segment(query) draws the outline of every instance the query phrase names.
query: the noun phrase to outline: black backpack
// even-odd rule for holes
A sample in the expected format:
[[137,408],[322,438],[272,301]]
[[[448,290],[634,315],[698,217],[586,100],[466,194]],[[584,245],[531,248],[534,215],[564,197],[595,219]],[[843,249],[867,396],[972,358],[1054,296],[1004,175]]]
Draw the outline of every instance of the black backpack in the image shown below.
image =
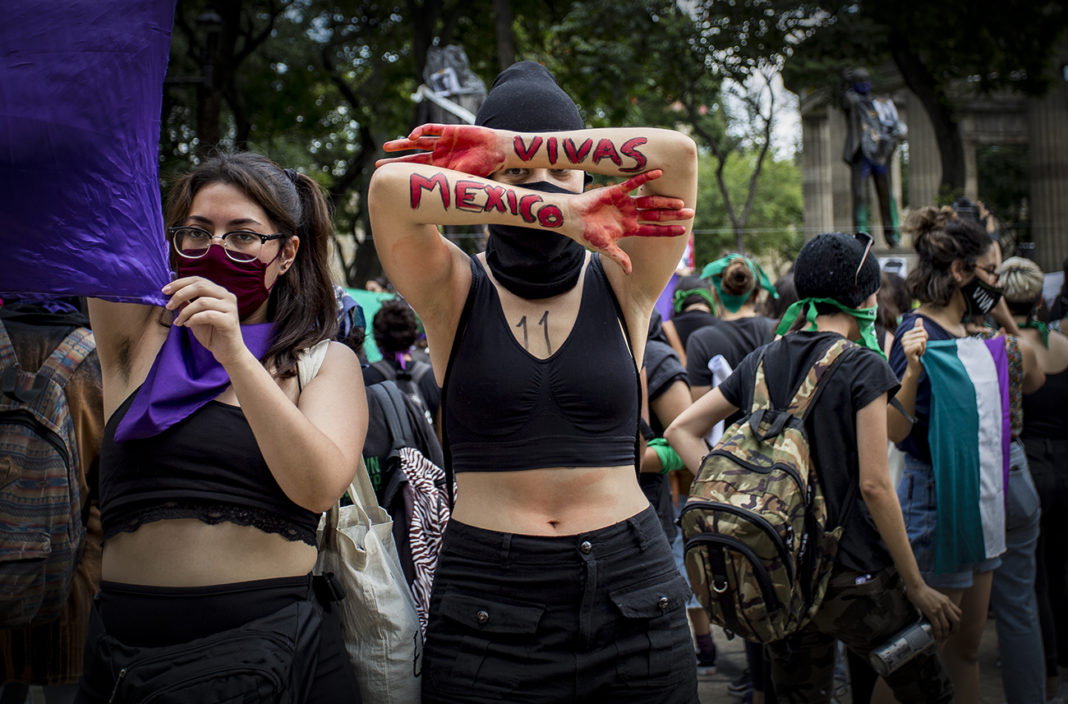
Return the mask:
[[443,458],[441,448],[429,424],[418,407],[393,382],[386,381],[367,387],[369,413],[372,420],[369,435],[388,435],[388,450],[382,443],[383,437],[370,438],[365,447],[385,454],[365,456],[365,462],[380,504],[392,517],[394,539],[403,572],[413,595],[421,624],[425,630],[434,574],[445,528],[451,512],[451,493],[446,489],[453,483],[442,468]]
[[420,388],[420,382],[427,374],[432,372],[432,365],[422,360],[413,360],[406,369],[400,370],[387,360],[381,360],[370,365],[371,367],[380,372],[386,380],[392,381],[422,412],[430,423],[433,424],[433,413]]

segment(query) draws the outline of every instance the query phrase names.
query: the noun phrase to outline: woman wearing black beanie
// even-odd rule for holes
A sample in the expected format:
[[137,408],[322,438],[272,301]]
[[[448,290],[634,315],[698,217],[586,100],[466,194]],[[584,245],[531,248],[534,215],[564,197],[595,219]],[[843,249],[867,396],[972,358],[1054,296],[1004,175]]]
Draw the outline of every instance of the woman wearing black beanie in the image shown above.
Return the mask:
[[[697,701],[695,667],[684,607],[690,588],[676,570],[662,528],[638,484],[635,471],[640,368],[651,311],[683,251],[696,197],[696,150],[692,140],[676,132],[649,128],[585,130],[577,108],[543,66],[525,61],[507,68],[496,80],[473,126],[426,125],[386,146],[386,151],[423,150],[417,154],[379,162],[370,190],[371,222],[380,259],[391,280],[423,319],[436,374],[443,388],[443,423],[448,460],[458,477],[458,498],[437,568],[423,668],[423,702]],[[470,257],[439,234],[437,225],[483,225],[490,231],[486,253]],[[631,180],[583,193],[584,171]]]
[[[842,529],[826,595],[809,624],[779,641],[767,644],[776,696],[788,701],[809,702],[830,701],[837,639],[865,661],[871,651],[917,620],[917,610],[930,621],[938,638],[945,638],[959,620],[960,612],[949,599],[925,584],[911,549],[887,465],[887,400],[898,388],[897,382],[874,337],[876,294],[880,283],[879,268],[871,253],[872,238],[826,232],[805,244],[796,261],[795,282],[800,300],[787,310],[777,332],[783,336],[748,355],[728,378],[676,418],[664,434],[689,468],[697,470],[706,451],[703,438],[716,422],[754,404],[758,371],[762,373],[773,408],[785,409],[801,385],[819,377],[819,388],[802,421],[814,472],[834,526]],[[952,702],[953,691],[938,657],[928,650],[886,677],[899,702]]]

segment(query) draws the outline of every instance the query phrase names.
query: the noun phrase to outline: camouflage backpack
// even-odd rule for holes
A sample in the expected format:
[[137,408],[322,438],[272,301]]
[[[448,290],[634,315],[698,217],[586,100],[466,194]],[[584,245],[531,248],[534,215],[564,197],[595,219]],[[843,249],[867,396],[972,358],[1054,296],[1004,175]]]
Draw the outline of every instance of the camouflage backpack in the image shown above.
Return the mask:
[[779,640],[804,626],[818,610],[827,586],[842,527],[828,530],[828,511],[812,461],[803,422],[845,351],[854,345],[843,338],[833,344],[807,374],[785,409],[773,408],[767,386],[763,351],[757,366],[751,412],[725,431],[721,441],[703,460],[680,518],[685,548],[685,561],[692,588],[714,622],[748,640],[767,643]]
[[83,360],[96,348],[91,331],[78,327],[68,334],[37,371],[21,369],[5,327],[0,325],[0,492],[0,628],[10,628],[56,620],[65,605],[82,549],[85,532],[79,483],[80,460],[73,422],[63,388]]

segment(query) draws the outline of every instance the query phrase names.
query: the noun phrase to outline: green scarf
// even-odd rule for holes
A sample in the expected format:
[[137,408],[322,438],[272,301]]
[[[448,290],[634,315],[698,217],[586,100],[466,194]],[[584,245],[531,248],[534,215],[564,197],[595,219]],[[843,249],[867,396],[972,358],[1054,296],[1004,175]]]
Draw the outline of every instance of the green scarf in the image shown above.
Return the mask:
[[1037,329],[1041,336],[1044,345],[1048,350],[1049,344],[1049,328],[1048,324],[1037,320],[1030,319],[1025,322],[1020,324],[1020,327]]
[[793,326],[799,315],[803,313],[809,324],[806,330],[813,330],[817,328],[816,319],[818,315],[817,304],[827,304],[852,317],[857,321],[860,334],[860,344],[876,352],[885,359],[885,353],[878,343],[876,338],[874,325],[876,318],[877,306],[869,308],[850,308],[833,299],[827,298],[805,298],[794,303],[786,311],[776,331],[776,335],[783,335]]
[[697,295],[704,299],[709,305],[713,315],[717,315],[717,306],[714,298],[709,290],[702,288],[697,289],[681,290],[676,289],[673,298],[673,308],[676,313],[682,313],[683,301],[691,295]]
[[742,258],[753,273],[758,285],[769,292],[776,300],[779,296],[777,291],[760,265],[742,254],[732,253],[718,260],[711,262],[702,270],[701,278],[710,279],[720,300],[728,311],[735,313],[747,302],[752,294],[752,290],[742,294],[726,294],[722,288],[722,273],[729,264],[736,259]]

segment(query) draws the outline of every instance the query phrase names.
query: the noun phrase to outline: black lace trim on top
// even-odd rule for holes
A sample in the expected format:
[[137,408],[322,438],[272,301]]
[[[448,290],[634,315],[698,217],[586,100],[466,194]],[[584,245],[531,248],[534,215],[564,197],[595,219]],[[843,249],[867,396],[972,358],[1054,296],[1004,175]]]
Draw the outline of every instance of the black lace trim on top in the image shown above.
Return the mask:
[[316,547],[316,533],[297,525],[273,512],[262,509],[243,507],[225,504],[189,501],[171,501],[160,504],[155,504],[130,511],[113,525],[108,526],[104,533],[105,540],[120,532],[134,532],[143,525],[157,521],[170,519],[193,518],[212,525],[226,522],[244,526],[251,526],[268,533],[278,534],[290,541],[300,541]]

